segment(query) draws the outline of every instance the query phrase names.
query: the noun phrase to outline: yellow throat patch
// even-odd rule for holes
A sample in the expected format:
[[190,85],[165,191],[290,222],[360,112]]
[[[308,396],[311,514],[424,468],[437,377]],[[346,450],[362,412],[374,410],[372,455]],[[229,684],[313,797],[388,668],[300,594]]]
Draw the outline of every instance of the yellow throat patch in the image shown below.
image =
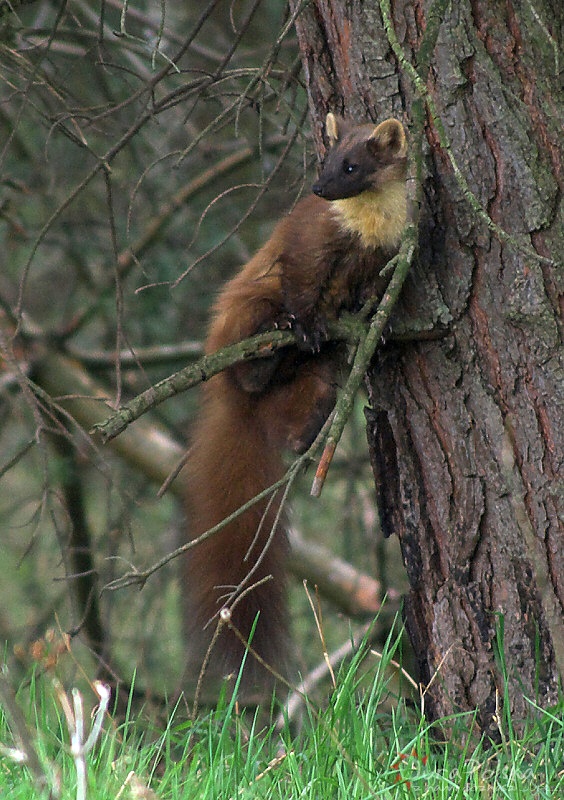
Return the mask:
[[342,228],[348,232],[359,234],[364,247],[382,247],[392,249],[398,246],[406,219],[406,189],[404,181],[394,181],[378,191],[368,190],[354,197],[332,201],[331,205]]

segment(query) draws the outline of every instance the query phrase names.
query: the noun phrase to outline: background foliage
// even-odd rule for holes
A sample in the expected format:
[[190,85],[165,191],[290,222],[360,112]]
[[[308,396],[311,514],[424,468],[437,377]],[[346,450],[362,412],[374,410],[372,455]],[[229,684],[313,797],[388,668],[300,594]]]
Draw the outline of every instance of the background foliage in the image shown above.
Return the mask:
[[[183,365],[190,353],[198,353],[215,288],[265,240],[273,221],[308,188],[315,164],[306,117],[306,101],[291,18],[284,2],[211,2],[206,6],[167,3],[71,0],[61,5],[38,1],[3,17],[0,50],[0,243],[0,299],[2,362],[0,405],[0,524],[2,528],[3,578],[0,584],[0,636],[26,660],[30,645],[51,626],[77,634],[83,620],[72,598],[78,570],[68,551],[73,529],[81,525],[91,542],[101,587],[133,565],[147,565],[174,548],[182,521],[174,500],[167,495],[157,500],[155,484],[105,448],[100,447],[40,389],[41,366],[52,351],[68,355],[106,388],[110,407]],[[133,589],[102,596],[100,612],[112,666],[126,680],[137,665],[140,683],[160,693],[177,687],[182,661],[174,564],[156,574],[141,593]],[[366,548],[374,555],[373,509],[359,414],[348,435],[348,451],[358,457],[336,475],[333,494],[314,507],[298,500],[300,527],[336,539],[348,559],[362,549],[361,566],[367,571]],[[161,407],[151,417],[180,442],[184,440],[196,396],[193,392]],[[347,638],[347,627],[340,624],[334,639]],[[322,654],[317,647],[308,657],[314,662]],[[311,616],[300,592],[304,615]],[[80,654],[80,635],[72,647]]]

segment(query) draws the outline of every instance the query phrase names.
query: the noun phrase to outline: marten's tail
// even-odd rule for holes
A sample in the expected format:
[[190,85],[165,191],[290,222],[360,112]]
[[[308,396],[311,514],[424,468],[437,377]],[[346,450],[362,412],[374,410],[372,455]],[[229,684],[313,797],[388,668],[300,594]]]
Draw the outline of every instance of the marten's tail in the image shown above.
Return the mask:
[[[290,380],[272,386],[260,395],[243,391],[228,373],[215,376],[204,387],[201,413],[194,430],[186,471],[189,538],[193,540],[220,523],[281,478],[285,471],[282,455],[286,447],[298,452],[305,450],[313,440],[334,404],[335,392],[335,359],[332,355],[318,356],[297,365]],[[226,606],[231,612],[231,623],[265,662],[282,675],[287,675],[290,661],[284,561],[288,547],[280,510],[283,488],[256,503],[203,542],[187,552],[184,564],[185,629],[188,639],[190,679],[198,674],[216,630],[220,610]],[[214,691],[220,679],[227,674],[237,676],[245,653],[245,646],[233,631],[223,625],[210,653],[203,685]],[[272,690],[276,679],[249,652],[243,673],[242,688],[244,698],[263,697]]]
[[[286,609],[284,566],[287,545],[283,522],[279,518],[281,492],[279,491],[253,505],[205,541],[188,551],[184,564],[185,627],[187,635],[190,672],[197,676],[217,627],[219,611],[225,606],[231,610],[231,623],[247,642],[252,635],[251,647],[276,671],[286,674],[288,667],[288,625]],[[281,454],[270,439],[261,400],[238,389],[226,375],[220,375],[210,381],[205,389],[201,414],[195,429],[187,467],[187,508],[190,540],[194,539],[221,522],[281,478],[284,472]],[[203,685],[215,690],[220,679],[227,675],[237,676],[245,651],[244,645],[225,624],[210,654]],[[273,686],[274,680],[249,652],[244,670],[242,687],[245,695],[261,694]]]

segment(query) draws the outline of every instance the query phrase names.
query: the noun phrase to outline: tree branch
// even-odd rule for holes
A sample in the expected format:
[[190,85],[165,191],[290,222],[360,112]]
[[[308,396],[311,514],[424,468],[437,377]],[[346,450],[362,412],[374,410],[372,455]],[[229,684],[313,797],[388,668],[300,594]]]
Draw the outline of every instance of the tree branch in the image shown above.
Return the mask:
[[[204,356],[196,362],[159,382],[125,404],[113,415],[102,422],[97,422],[92,430],[100,435],[103,443],[108,442],[123,431],[132,422],[164,401],[210,378],[230,366],[248,359],[269,357],[278,349],[296,343],[295,334],[290,330],[275,330],[256,335],[236,344],[230,345],[212,354]],[[329,334],[331,339],[343,340],[356,343],[366,325],[364,321],[349,316],[330,325]]]

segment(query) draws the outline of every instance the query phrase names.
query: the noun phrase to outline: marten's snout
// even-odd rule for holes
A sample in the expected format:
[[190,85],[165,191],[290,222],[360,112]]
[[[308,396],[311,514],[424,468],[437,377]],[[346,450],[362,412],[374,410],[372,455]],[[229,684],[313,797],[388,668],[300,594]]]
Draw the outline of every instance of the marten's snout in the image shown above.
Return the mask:
[[[312,185],[312,192],[319,197],[326,200],[331,201],[347,196],[346,190],[345,192],[342,186],[337,185],[335,181],[321,176],[321,179]],[[358,193],[355,190],[353,194]]]

